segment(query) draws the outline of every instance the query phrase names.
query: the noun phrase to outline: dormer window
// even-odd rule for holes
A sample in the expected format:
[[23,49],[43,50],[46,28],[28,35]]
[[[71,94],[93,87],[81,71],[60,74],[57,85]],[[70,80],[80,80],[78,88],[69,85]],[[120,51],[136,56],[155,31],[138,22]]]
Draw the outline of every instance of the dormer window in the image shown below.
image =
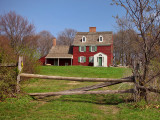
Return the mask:
[[86,42],[86,37],[84,35],[82,38],[82,42]]
[[99,36],[99,42],[103,42],[103,36]]

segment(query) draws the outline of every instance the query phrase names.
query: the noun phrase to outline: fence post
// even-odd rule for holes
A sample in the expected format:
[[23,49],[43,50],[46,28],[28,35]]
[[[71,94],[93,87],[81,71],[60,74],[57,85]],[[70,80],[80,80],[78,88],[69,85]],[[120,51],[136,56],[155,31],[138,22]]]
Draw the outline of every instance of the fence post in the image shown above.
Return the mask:
[[138,94],[139,94],[137,86],[138,82],[137,79],[138,81],[138,72],[139,68],[139,64],[136,60],[136,63],[134,65],[134,74],[133,72],[134,80],[134,101],[137,102],[139,98],[138,99]]
[[23,66],[23,56],[19,56],[18,65],[18,71],[17,80],[17,84],[16,89],[18,94],[20,91],[20,84],[19,86],[20,78],[20,74],[22,70]]

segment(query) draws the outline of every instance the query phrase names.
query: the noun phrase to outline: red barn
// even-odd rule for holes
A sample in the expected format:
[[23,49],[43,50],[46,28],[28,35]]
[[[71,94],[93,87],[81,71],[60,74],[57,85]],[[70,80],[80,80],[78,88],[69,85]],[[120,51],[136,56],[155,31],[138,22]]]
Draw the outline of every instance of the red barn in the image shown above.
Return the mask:
[[72,46],[56,46],[54,45],[47,56],[46,57],[46,63],[48,63],[52,65],[74,65],[93,66],[99,67],[97,66],[107,67],[111,65],[113,60],[113,37],[112,32],[96,32],[96,27],[90,27],[90,28],[89,32],[77,32],[76,37],[75,35],[74,41]]

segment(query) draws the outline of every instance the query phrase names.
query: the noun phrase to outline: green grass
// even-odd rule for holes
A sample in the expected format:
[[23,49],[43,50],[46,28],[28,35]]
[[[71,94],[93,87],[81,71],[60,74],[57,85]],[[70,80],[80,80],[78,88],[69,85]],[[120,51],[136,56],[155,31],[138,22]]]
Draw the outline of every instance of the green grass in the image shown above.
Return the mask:
[[[125,103],[127,99],[132,96],[129,94],[118,94],[116,95],[71,95],[50,97],[39,99],[38,98],[34,99],[29,96],[23,96],[16,98],[9,98],[5,101],[0,103],[0,120],[149,120],[153,119],[155,120],[159,120],[160,116],[160,109],[150,108],[146,109],[142,109],[138,107],[134,107],[131,103]],[[77,66],[57,67],[51,66],[43,66],[40,74],[53,75],[69,76],[90,77],[99,77],[120,78],[128,75],[132,72],[128,69],[122,68],[100,68]],[[22,86],[21,87],[23,91],[27,93],[40,92],[50,92],[66,90],[80,87],[94,84],[98,83],[84,82],[62,81],[55,80],[39,79],[32,79],[26,80],[21,82]],[[99,89],[97,90],[116,89],[127,89],[133,86],[127,83],[123,83],[118,85],[113,86]],[[115,72],[118,74],[114,77]]]
[[22,97],[18,99],[16,98],[11,98],[7,100],[4,102],[0,102],[0,120],[49,120],[101,120],[159,120],[160,116],[160,109],[150,108],[147,109],[133,108],[131,104],[123,103],[124,102],[122,98],[120,96],[114,95],[75,95],[71,96],[63,96],[45,100],[41,101],[35,100],[27,96]]
[[[111,68],[97,67],[79,66],[42,66],[41,73],[39,74],[47,75],[64,76],[85,77],[110,78],[119,78],[123,77],[127,75],[131,75],[131,70],[127,68],[115,68],[109,67]],[[85,86],[90,85],[96,84],[98,83],[90,82],[85,82],[61,81],[55,80],[37,79],[33,79],[29,81],[26,81],[24,86],[23,87],[24,91],[31,92],[29,93],[40,92],[49,92],[66,90],[76,88]],[[117,88],[117,84],[115,88],[113,85],[112,89],[116,89]],[[123,88],[125,85],[124,83]]]
[[98,67],[82,66],[42,66],[41,72],[39,73],[47,75],[66,76],[79,77],[90,77],[94,78],[92,77],[99,78],[119,78],[123,77],[124,72],[126,75],[128,70],[128,74],[130,74],[130,72],[131,72],[129,68],[121,68],[105,67]]
[[[152,107],[148,108],[138,107],[139,108],[135,107],[132,106],[134,106],[133,102],[132,104],[126,104],[122,103],[124,104],[119,104],[118,106],[121,110],[118,115],[119,119],[126,120],[159,120],[160,118],[160,107],[159,109],[153,108]],[[140,103],[135,103],[138,104]]]

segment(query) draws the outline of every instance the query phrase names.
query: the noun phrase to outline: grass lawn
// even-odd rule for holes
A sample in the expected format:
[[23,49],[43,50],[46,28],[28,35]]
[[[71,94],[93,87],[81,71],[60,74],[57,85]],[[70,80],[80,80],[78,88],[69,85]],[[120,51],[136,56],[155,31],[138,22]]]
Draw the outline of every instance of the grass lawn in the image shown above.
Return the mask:
[[128,74],[129,75],[131,74],[131,70],[127,68],[119,68],[107,67],[109,68],[103,67],[98,67],[82,66],[54,66],[55,67],[51,66],[42,66],[41,72],[39,73],[47,75],[65,76],[84,77],[105,78],[119,78],[123,77],[123,76]]
[[[9,98],[5,101],[0,103],[0,120],[59,120],[151,120],[151,119],[155,120],[159,120],[160,116],[160,109],[150,108],[146,109],[142,109],[134,107],[129,103],[126,103],[126,100],[132,96],[129,94],[120,94],[116,95],[72,95],[49,97],[41,99],[34,99],[27,95],[21,96],[17,98]],[[111,78],[119,78],[124,77],[131,74],[131,70],[124,68],[101,68],[78,66],[57,67],[53,66],[42,66],[41,74],[49,75],[66,76],[92,77]],[[27,93],[40,92],[50,92],[66,90],[80,87],[94,84],[98,83],[84,82],[64,81],[41,79],[31,79],[29,80],[25,80],[21,82],[22,86],[22,90]],[[128,83],[124,83],[117,85],[100,89],[100,90],[113,89],[127,89],[132,87],[132,85]]]

